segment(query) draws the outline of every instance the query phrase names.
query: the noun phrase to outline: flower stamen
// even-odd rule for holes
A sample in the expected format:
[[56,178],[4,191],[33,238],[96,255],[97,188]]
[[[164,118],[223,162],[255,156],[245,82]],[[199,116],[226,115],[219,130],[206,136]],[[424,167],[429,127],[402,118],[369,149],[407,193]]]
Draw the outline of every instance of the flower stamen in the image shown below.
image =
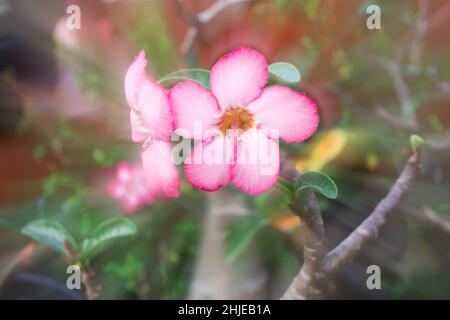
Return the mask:
[[246,109],[238,107],[239,108],[231,108],[222,113],[218,122],[218,126],[221,132],[225,134],[229,130],[233,129],[237,129],[241,131],[245,131],[249,129],[254,127],[255,122],[254,121],[253,114]]

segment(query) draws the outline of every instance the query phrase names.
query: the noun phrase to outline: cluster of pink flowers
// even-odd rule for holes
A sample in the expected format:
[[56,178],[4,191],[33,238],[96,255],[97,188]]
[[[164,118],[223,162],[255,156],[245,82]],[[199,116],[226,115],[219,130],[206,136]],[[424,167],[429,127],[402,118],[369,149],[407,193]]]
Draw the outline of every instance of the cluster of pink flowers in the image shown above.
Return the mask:
[[[278,138],[290,143],[298,143],[307,139],[317,130],[319,119],[316,104],[304,95],[287,87],[277,85],[266,87],[268,80],[268,65],[264,56],[256,50],[246,47],[240,47],[235,49],[218,60],[211,70],[210,76],[211,92],[195,81],[188,80],[177,83],[168,93],[163,86],[156,83],[146,72],[147,62],[144,51],[141,51],[130,66],[125,77],[125,90],[127,101],[130,107],[130,117],[133,142],[143,142],[142,160],[146,178],[154,184],[158,185],[167,197],[176,197],[179,193],[180,180],[171,151],[171,137],[173,133],[199,141],[184,162],[184,173],[188,182],[201,190],[214,191],[231,182],[243,192],[253,195],[259,194],[269,189],[277,181],[281,159]],[[223,161],[216,162],[201,161],[218,153],[224,154]],[[201,128],[202,135],[195,134],[195,128]]]
[[135,163],[131,164],[127,163],[118,163],[116,166],[116,171],[115,178],[108,186],[108,192],[111,197],[121,202],[126,213],[131,214],[145,205],[152,203],[160,194],[160,187],[147,178],[143,166],[139,163]]

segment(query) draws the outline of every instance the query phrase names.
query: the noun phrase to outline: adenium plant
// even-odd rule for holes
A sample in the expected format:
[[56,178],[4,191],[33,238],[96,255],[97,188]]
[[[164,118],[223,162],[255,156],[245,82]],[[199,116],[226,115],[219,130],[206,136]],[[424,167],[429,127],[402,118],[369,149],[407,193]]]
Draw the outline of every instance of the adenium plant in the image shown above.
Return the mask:
[[146,72],[147,62],[144,51],[139,53],[126,72],[125,81],[125,90],[127,101],[130,107],[130,118],[133,142],[143,142],[142,161],[148,179],[159,183],[168,197],[178,196],[180,181],[171,152],[170,139],[174,134],[199,142],[189,151],[184,162],[184,175],[189,183],[200,190],[215,191],[232,182],[241,191],[251,195],[255,195],[265,192],[277,182],[280,168],[281,156],[278,142],[279,138],[289,143],[300,143],[311,137],[317,129],[319,122],[317,107],[313,100],[288,87],[279,85],[268,86],[269,66],[264,56],[256,50],[248,47],[238,47],[219,59],[212,67],[210,73],[210,90],[196,81],[188,80],[179,82],[168,91],[162,85],[155,82]]
[[[259,195],[277,184],[289,199],[289,209],[301,219],[300,227],[303,235],[304,263],[284,294],[283,299],[321,298],[326,280],[331,278],[345,262],[351,260],[368,241],[376,237],[378,230],[409,188],[420,168],[419,149],[424,142],[420,136],[412,135],[410,141],[412,153],[402,171],[388,193],[361,224],[330,252],[324,249],[324,227],[319,205],[311,189],[333,200],[338,194],[337,187],[331,178],[320,172],[304,172],[292,182],[279,177],[281,161],[279,139],[289,143],[300,143],[311,137],[319,126],[319,117],[315,101],[284,85],[268,86],[269,72],[285,82],[298,82],[301,76],[295,67],[283,61],[269,65],[261,53],[249,47],[238,47],[219,59],[210,70],[196,69],[176,71],[156,81],[147,71],[147,61],[144,50],[140,52],[131,64],[125,75],[125,95],[130,108],[131,140],[142,144],[141,163],[121,163],[116,166],[116,176],[107,189],[111,196],[121,202],[126,212],[131,213],[161,196],[179,197],[181,181],[176,165],[183,162],[186,181],[198,189],[211,192],[231,183],[248,195]],[[135,235],[138,229],[132,220],[120,215],[104,221],[77,240],[60,222],[42,219],[36,220],[21,228],[24,234],[48,246],[66,258],[67,262],[80,267],[87,297],[91,299],[99,298],[101,288],[96,281],[95,273],[90,266],[91,260],[119,238]],[[176,159],[173,144],[180,137],[196,141],[195,147],[183,151],[184,156]],[[246,231],[253,234],[267,223],[261,220]],[[168,89],[161,84],[169,80],[183,80]],[[201,74],[197,79],[179,75],[188,72]]]

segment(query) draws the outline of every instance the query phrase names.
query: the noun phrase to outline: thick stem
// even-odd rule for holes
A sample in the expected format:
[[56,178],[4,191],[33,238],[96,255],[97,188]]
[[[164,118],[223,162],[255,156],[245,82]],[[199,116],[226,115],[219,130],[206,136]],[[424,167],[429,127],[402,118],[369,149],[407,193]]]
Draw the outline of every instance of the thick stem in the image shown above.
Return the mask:
[[356,256],[367,243],[378,236],[378,232],[380,228],[385,222],[387,217],[392,210],[400,203],[401,199],[409,189],[419,169],[419,157],[417,153],[413,153],[407,162],[400,175],[395,182],[386,197],[379,202],[371,214],[345,239],[334,249],[326,255],[322,267],[325,273],[333,273],[339,270],[342,265]]
[[427,223],[441,230],[442,231],[450,234],[450,219],[441,215],[437,213],[431,209],[427,208],[418,208],[411,206],[407,205],[403,205],[402,208],[406,210],[413,218],[422,223],[422,222]]
[[101,287],[97,282],[96,277],[96,273],[89,267],[85,267],[81,269],[81,281],[85,288],[85,292],[86,296],[89,300],[94,300],[99,298],[101,291]]
[[385,198],[381,200],[369,216],[344,240],[333,250],[324,256],[323,251],[323,244],[324,232],[322,219],[318,204],[312,193],[308,195],[308,199],[303,209],[300,205],[291,205],[291,209],[300,216],[302,222],[301,226],[304,239],[304,263],[298,274],[294,279],[281,299],[304,299],[321,298],[323,295],[323,285],[325,281],[338,271],[341,266],[359,254],[366,244],[372,239],[376,238],[379,230],[384,223],[389,214],[400,202],[402,198],[412,185],[413,181],[419,170],[419,155],[415,152],[408,160],[400,175],[397,179]]
[[319,206],[313,191],[309,191],[304,206],[297,201],[290,204],[291,210],[300,217],[300,226],[303,239],[303,245],[304,263],[299,272],[290,285],[284,294],[281,299],[292,300],[321,298],[322,294],[319,283],[321,275],[316,271],[321,262],[323,257],[323,243],[324,233],[323,222]]

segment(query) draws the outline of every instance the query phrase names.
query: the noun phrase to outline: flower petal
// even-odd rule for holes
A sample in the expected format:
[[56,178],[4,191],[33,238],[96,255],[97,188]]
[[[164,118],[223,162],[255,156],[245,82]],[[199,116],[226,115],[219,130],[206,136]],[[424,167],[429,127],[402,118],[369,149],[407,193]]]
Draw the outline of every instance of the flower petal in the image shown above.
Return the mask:
[[174,126],[177,133],[182,136],[188,138],[193,138],[197,140],[205,140],[202,137],[205,131],[216,127],[217,121],[217,117],[220,111],[217,101],[211,93],[195,81],[189,80],[177,83],[169,92],[169,98],[172,109],[174,121]]
[[150,131],[145,124],[140,113],[132,109],[130,112],[130,118],[132,137],[132,141],[135,142],[141,142],[147,139],[149,136],[151,132]]
[[141,86],[138,101],[138,110],[142,117],[143,123],[149,130],[153,138],[163,140],[169,140],[173,129],[172,115],[171,112],[168,98],[165,89],[161,86],[146,78]]
[[145,151],[142,152],[141,156],[145,173],[150,184],[155,185],[160,185],[165,195],[169,197],[177,197],[179,194],[180,180],[179,175],[174,163],[172,155],[171,145],[169,142],[157,140],[153,140]]
[[281,157],[278,143],[271,139],[266,137],[262,130],[257,130],[253,129],[246,132],[240,137],[237,147],[237,153],[236,162],[232,169],[233,182],[237,188],[246,193],[253,195],[259,194],[265,191],[274,185],[277,180],[280,166],[280,161]]
[[134,109],[138,109],[138,103],[139,89],[142,83],[146,77],[146,70],[147,62],[144,50],[141,50],[127,70],[125,77],[125,92],[127,101],[130,107]]
[[120,181],[112,181],[108,186],[107,191],[111,197],[112,197],[119,200],[126,194],[126,191],[123,185]]
[[319,122],[319,117],[316,104],[310,99],[304,95],[284,86],[274,86],[266,88],[260,97],[247,106],[254,114],[256,121],[259,122],[259,128],[264,129],[271,138],[276,134],[268,132],[271,130],[278,130],[277,135],[285,141],[290,143],[301,142],[309,138],[317,129]]
[[121,162],[122,163],[118,163],[116,167],[116,175],[119,181],[123,183],[126,183],[131,180],[131,168],[129,164]]
[[123,207],[127,213],[132,213],[141,207],[154,201],[158,195],[163,193],[159,184],[152,184],[148,181],[143,168],[141,164],[131,164],[122,162],[124,163],[118,163],[116,167],[116,178],[109,185],[107,190],[111,197],[121,202]]
[[235,49],[223,57],[212,67],[210,79],[212,92],[217,99],[223,110],[232,107],[243,107],[261,94],[263,87],[267,84],[268,78],[268,66],[265,57],[259,52],[253,49],[246,47],[241,47]]
[[139,200],[137,197],[133,196],[128,196],[130,197],[124,197],[123,202],[122,200],[123,207],[127,215],[135,212],[136,211],[137,211],[141,204],[140,205]]
[[231,179],[231,165],[234,158],[234,144],[232,139],[227,138],[222,135],[220,135],[213,138],[209,141],[203,141],[198,143],[194,148],[186,160],[184,167],[185,176],[188,182],[198,189],[208,191],[214,191],[229,183]]

